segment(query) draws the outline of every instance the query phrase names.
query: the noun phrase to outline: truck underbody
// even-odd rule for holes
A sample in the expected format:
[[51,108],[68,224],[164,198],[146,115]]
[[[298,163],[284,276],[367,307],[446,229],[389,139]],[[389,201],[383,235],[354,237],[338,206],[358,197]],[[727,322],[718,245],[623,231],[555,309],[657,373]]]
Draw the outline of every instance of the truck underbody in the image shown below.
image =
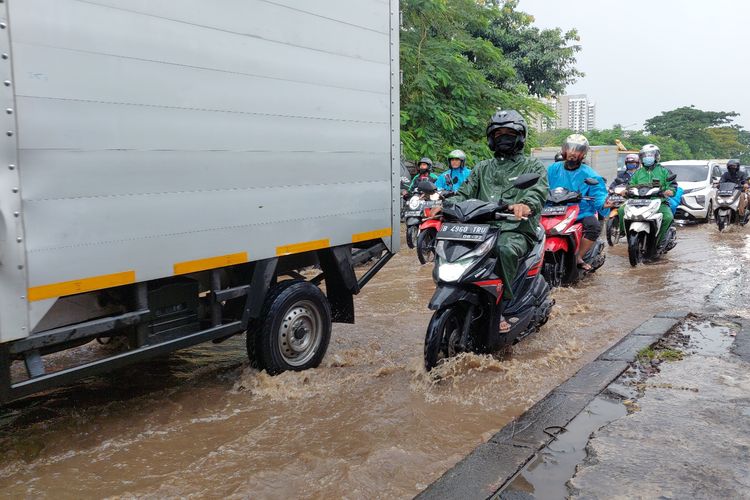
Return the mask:
[[[209,341],[218,343],[238,334],[248,332],[248,349],[252,363],[271,372],[283,371],[286,366],[269,366],[253,357],[256,336],[269,334],[259,326],[269,319],[269,310],[276,315],[285,312],[269,308],[268,299],[274,297],[274,289],[292,281],[324,286],[331,322],[354,323],[353,298],[393,255],[379,239],[350,245],[346,245],[155,280],[62,298],[50,315],[55,318],[65,318],[63,311],[71,300],[96,303],[98,307],[86,307],[87,316],[75,322],[43,329],[26,338],[0,345],[0,402],[6,402],[90,376]],[[74,348],[95,340],[103,342],[119,338],[123,347],[120,352],[78,365],[52,371],[45,369],[44,357],[59,351]],[[306,369],[317,363],[313,361],[290,369]],[[358,278],[354,268],[363,268]],[[323,357],[327,341],[317,359]],[[17,369],[22,362],[25,370]],[[102,316],[103,310],[111,313]]]

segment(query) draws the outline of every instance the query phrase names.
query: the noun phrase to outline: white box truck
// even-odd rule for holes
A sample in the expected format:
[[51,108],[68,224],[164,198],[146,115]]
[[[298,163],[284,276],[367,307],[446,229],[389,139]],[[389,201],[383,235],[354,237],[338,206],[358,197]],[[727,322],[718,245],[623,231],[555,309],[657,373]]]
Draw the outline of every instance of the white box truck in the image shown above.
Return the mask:
[[[0,46],[4,137],[0,156],[0,401],[9,401],[59,384],[206,341],[219,341],[247,331],[248,351],[255,364],[273,373],[316,366],[324,355],[333,322],[354,322],[353,297],[399,248],[399,139],[398,0],[213,0],[6,0],[0,4]],[[126,339],[123,352],[52,371],[45,364],[45,356],[98,338]],[[364,272],[354,267],[365,262],[375,263]]]

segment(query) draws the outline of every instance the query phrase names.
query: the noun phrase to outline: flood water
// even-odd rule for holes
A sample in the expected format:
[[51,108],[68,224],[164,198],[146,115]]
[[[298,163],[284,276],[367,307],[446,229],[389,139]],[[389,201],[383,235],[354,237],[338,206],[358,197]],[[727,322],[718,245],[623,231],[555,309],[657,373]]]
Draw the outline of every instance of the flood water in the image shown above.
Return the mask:
[[[434,287],[429,266],[420,267],[413,250],[404,248],[370,283],[356,300],[357,325],[335,325],[328,353],[320,369],[271,377],[247,367],[243,336],[219,345],[208,344],[10,405],[0,412],[0,486],[5,496],[42,498],[127,496],[150,497],[187,496],[245,498],[408,498],[415,495],[483,441],[655,312],[673,309],[703,310],[709,292],[731,281],[750,260],[750,240],[742,229],[719,234],[714,225],[680,228],[678,246],[658,263],[630,269],[624,245],[609,249],[606,265],[575,288],[554,291],[556,303],[551,321],[538,333],[515,346],[512,353],[499,358],[467,355],[439,367],[443,378],[439,383],[424,375],[422,364],[423,338],[430,314],[426,307]],[[103,349],[93,342],[81,349]]]

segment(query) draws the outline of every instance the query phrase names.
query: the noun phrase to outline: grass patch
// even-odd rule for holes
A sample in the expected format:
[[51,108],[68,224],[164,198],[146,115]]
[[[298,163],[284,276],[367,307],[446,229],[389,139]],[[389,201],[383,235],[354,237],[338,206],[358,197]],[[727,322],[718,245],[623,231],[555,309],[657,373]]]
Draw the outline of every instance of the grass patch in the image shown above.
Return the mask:
[[648,362],[656,360],[659,361],[678,361],[684,358],[683,352],[678,350],[669,348],[657,349],[651,347],[647,347],[640,350],[637,355],[638,360],[642,362]]

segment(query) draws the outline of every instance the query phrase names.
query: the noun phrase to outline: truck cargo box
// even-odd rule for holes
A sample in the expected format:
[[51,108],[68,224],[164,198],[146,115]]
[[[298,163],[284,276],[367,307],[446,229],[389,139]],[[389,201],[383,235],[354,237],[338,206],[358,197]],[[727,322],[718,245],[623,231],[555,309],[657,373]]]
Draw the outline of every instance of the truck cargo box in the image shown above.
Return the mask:
[[[390,255],[399,249],[398,0],[327,0],[321,3],[298,0],[223,0],[212,2],[192,0],[6,0],[0,7],[0,41],[5,137],[0,153],[0,342],[27,339],[78,321],[89,321],[106,310],[85,306],[88,293],[106,291],[120,314],[143,310],[116,298],[131,293],[148,301],[149,291],[135,292],[139,285],[187,275],[202,283],[209,279],[198,273],[221,269],[244,269],[252,277],[255,263],[301,254],[298,267],[320,264],[321,256],[338,256],[378,244]],[[215,276],[211,293],[221,293],[220,277]]]

